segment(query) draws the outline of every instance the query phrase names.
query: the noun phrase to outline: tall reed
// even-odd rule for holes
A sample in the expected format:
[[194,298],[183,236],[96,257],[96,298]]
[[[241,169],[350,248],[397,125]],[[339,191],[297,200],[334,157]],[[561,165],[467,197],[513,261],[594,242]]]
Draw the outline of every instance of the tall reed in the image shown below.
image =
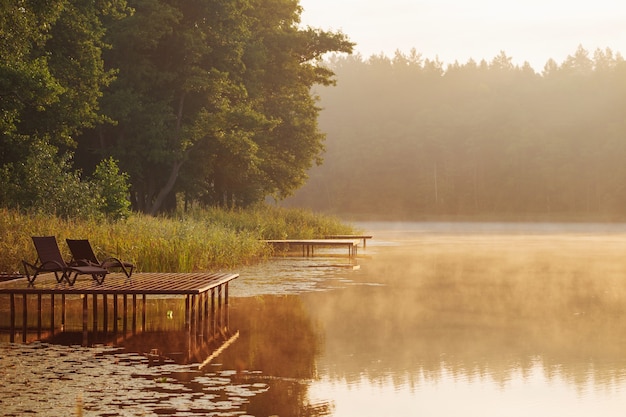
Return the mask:
[[282,238],[314,238],[329,234],[351,233],[354,229],[337,219],[299,209],[286,209],[269,206],[260,206],[246,210],[197,209],[170,217],[154,217],[136,214],[125,220],[104,222],[92,220],[69,220],[38,214],[22,214],[14,210],[0,209],[0,272],[23,272],[21,264],[22,259],[32,262],[37,258],[30,236],[55,235],[66,259],[70,260],[70,254],[64,241],[68,238],[88,238],[98,257],[115,256],[134,263],[139,271],[170,272],[186,272],[232,268],[267,258],[272,251],[261,239]]

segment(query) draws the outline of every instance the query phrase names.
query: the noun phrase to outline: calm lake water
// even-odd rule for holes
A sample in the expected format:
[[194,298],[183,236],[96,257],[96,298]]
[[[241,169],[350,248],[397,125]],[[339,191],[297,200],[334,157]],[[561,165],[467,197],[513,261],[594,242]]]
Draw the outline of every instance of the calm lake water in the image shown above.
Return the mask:
[[168,343],[181,345],[184,336],[174,330],[181,309],[176,300],[160,300],[148,327],[154,336],[142,338],[143,347],[129,342],[127,351],[104,345],[89,348],[36,342],[27,345],[0,343],[0,415],[78,415],[78,408],[86,416],[355,416],[623,416],[626,409],[626,225],[366,223],[359,226],[375,236],[359,254],[356,270],[341,251],[308,258],[290,256],[238,270],[240,276],[230,287],[230,324],[239,335],[214,359],[200,368],[201,357],[156,366],[138,353]]

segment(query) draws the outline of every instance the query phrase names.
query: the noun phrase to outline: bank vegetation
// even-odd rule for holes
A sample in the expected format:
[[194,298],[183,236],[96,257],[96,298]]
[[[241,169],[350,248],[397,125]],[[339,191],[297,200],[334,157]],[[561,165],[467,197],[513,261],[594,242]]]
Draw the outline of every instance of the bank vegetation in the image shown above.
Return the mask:
[[65,238],[89,238],[98,257],[115,256],[134,262],[139,271],[166,272],[182,272],[232,269],[242,265],[265,260],[272,255],[272,249],[260,240],[265,239],[296,238],[314,238],[329,234],[349,233],[353,228],[336,218],[317,214],[306,210],[280,208],[260,204],[253,208],[232,210],[216,208],[192,210],[173,216],[152,216],[136,213],[123,220],[73,219],[34,213],[25,214],[14,210],[0,209],[0,272],[9,273],[22,272],[22,258],[34,262],[36,255],[30,236],[55,235],[66,260],[71,258],[65,242]]

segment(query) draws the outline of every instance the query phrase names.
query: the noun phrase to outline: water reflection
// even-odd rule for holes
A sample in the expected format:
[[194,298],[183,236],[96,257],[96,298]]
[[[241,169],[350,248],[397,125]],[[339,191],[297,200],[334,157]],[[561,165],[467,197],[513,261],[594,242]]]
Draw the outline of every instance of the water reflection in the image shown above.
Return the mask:
[[[617,234],[594,234],[581,227],[558,234],[538,229],[527,233],[476,233],[456,233],[441,229],[432,234],[404,232],[403,236],[373,241],[359,271],[333,271],[330,280],[316,287],[327,291],[302,291],[296,298],[283,297],[282,307],[292,306],[290,312],[284,310],[276,317],[262,315],[264,330],[284,341],[283,331],[294,339],[318,344],[319,354],[307,351],[295,341],[291,347],[303,358],[314,357],[314,369],[303,404],[323,404],[323,413],[338,416],[365,415],[416,415],[415,403],[431,415],[501,415],[502,410],[549,415],[541,410],[557,409],[574,416],[588,415],[590,410],[602,410],[603,415],[620,415],[626,392],[626,329],[622,322],[626,312],[626,288],[622,283],[626,272],[626,235]],[[284,359],[290,366],[277,370],[271,363],[282,363],[279,355],[272,360],[249,364],[280,378],[293,377],[299,363],[290,357]],[[272,402],[259,405],[259,415],[272,409]],[[253,300],[234,300],[239,310]],[[308,320],[312,332],[298,333]],[[271,298],[264,295],[257,302],[262,303]],[[250,406],[263,401],[255,397]],[[254,308],[243,315],[256,315]]]
[[[583,415],[602,401],[603,415],[619,415],[626,393],[626,330],[623,321],[626,311],[625,261],[626,235],[558,234],[535,233],[531,235],[489,234],[485,236],[447,233],[432,235],[406,234],[402,244],[379,247],[377,255],[363,264],[359,280],[385,285],[381,287],[361,286],[316,297],[306,297],[313,319],[325,323],[325,353],[317,363],[321,379],[310,388],[314,397],[332,394],[337,406],[335,415],[375,415],[382,410],[368,401],[373,394],[390,407],[412,404],[419,398],[420,404],[433,415],[467,414],[500,415],[498,406],[514,408],[522,401],[534,401],[536,393],[546,388],[551,395],[540,399],[540,409],[554,407],[569,415]],[[401,412],[393,415],[414,415],[414,407]],[[438,409],[435,398],[445,401],[449,401]],[[456,396],[464,401],[449,403]],[[478,399],[486,391],[488,397]]]
[[286,256],[273,258],[267,263],[259,265],[244,266],[238,270],[240,277],[232,282],[230,288],[233,295],[239,297],[247,297],[263,295],[281,295],[290,294],[294,295],[311,292],[324,291],[341,288],[354,283],[354,273],[360,269],[360,262],[370,256],[362,250],[357,260],[348,258],[345,254],[332,256],[327,253],[313,257]]
[[[500,228],[495,226],[463,226],[462,232],[438,224],[432,234],[422,224],[398,230],[368,229],[375,237],[359,255],[360,270],[333,266],[337,258],[280,258],[268,264],[243,268],[231,286],[230,323],[240,336],[201,370],[199,354],[184,365],[150,367],[146,358],[133,360],[132,382],[139,388],[124,394],[123,406],[142,404],[144,415],[184,415],[377,416],[381,415],[542,416],[621,416],[626,399],[626,284],[626,234],[580,226],[572,230]],[[176,332],[181,307],[157,300],[143,339],[134,339],[146,349],[171,338],[170,353],[184,349],[183,336]],[[101,399],[90,393],[85,401],[95,415],[119,415],[114,394]],[[129,386],[126,373],[115,368],[124,361],[117,350],[100,358],[107,361],[104,373],[121,386]],[[11,354],[4,351],[0,357],[0,369],[14,369],[13,358],[30,358],[28,353]],[[76,366],[64,364],[73,375]],[[77,363],[91,363],[83,358]]]

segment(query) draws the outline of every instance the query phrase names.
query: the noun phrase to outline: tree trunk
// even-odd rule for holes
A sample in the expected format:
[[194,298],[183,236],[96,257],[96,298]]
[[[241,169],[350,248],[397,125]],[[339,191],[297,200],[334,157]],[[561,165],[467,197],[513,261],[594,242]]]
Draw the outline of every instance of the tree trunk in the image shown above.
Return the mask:
[[158,213],[165,199],[168,195],[173,189],[177,179],[178,175],[183,164],[183,160],[175,162],[172,167],[167,183],[161,188],[156,198],[150,207],[149,214],[153,216]]
[[[160,190],[156,198],[150,207],[149,214],[153,216],[157,214],[161,208],[167,196],[173,189],[179,174],[181,166],[183,165],[186,155],[188,151],[185,151],[183,157],[179,160],[174,162],[167,182]],[[185,98],[185,93],[182,93],[179,99],[178,106],[176,126],[176,133],[173,139],[174,144],[180,141],[183,113]]]

